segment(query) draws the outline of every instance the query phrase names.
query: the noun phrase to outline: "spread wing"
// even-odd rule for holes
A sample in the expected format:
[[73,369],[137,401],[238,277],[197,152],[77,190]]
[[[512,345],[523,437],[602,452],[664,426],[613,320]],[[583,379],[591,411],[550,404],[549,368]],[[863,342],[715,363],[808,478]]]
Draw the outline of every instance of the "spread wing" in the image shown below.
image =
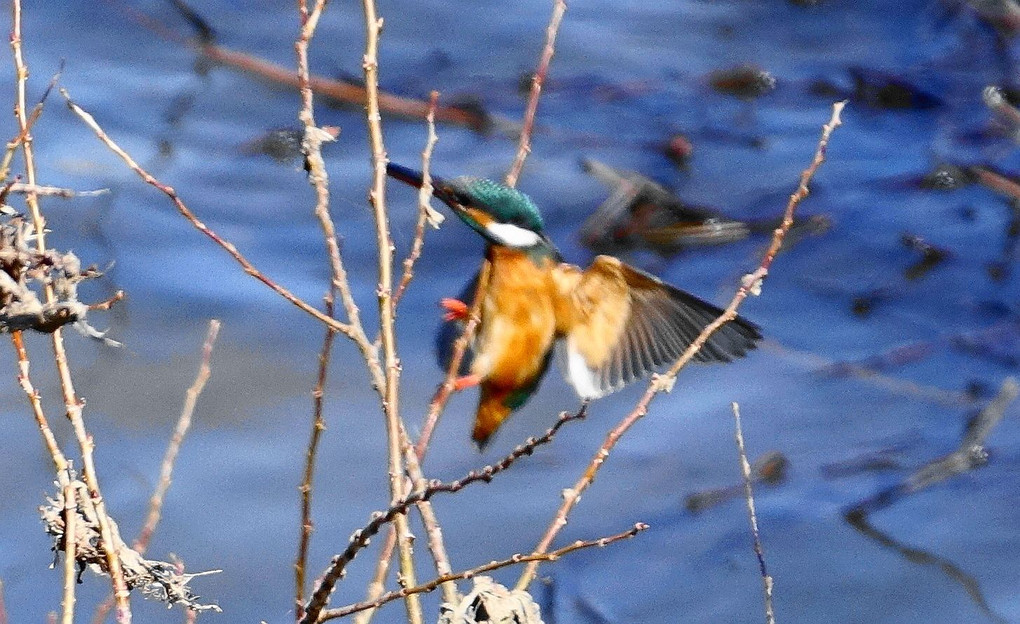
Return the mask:
[[[561,334],[565,337],[561,359],[567,378],[583,398],[598,398],[677,360],[705,327],[722,314],[723,310],[695,296],[673,287],[650,275],[608,256],[598,256],[587,270],[582,272],[576,267],[563,264],[556,278],[567,308],[561,311]],[[758,326],[738,316],[715,332],[693,359],[702,362],[728,362],[754,349],[761,336]]]

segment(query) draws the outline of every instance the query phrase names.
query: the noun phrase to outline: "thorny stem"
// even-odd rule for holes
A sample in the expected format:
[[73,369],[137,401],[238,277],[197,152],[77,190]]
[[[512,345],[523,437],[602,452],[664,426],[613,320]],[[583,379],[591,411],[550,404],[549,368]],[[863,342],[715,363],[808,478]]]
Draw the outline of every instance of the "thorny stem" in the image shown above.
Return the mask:
[[[374,0],[362,0],[366,31],[366,43],[363,63],[366,93],[366,109],[372,154],[373,182],[369,197],[375,219],[377,240],[379,281],[377,294],[379,307],[382,348],[385,367],[385,391],[383,402],[387,431],[391,503],[396,503],[403,494],[404,472],[401,451],[403,425],[399,413],[399,389],[400,365],[397,354],[392,297],[392,279],[393,244],[391,240],[385,201],[386,164],[387,158],[382,134],[378,84],[378,44],[382,21],[377,14]],[[394,518],[400,564],[399,582],[403,588],[416,585],[410,532],[406,514],[401,514]],[[420,602],[415,595],[404,600],[410,624],[422,624],[423,616]]]
[[[65,406],[66,414],[72,425],[81,450],[85,481],[91,498],[95,506],[105,555],[113,587],[117,611],[117,621],[122,624],[131,622],[129,594],[117,552],[118,548],[101,492],[93,456],[94,442],[86,430],[82,414],[83,403],[76,395],[62,339],[62,332],[59,328],[50,336]],[[36,186],[36,175],[32,137],[30,133],[26,101],[26,91],[29,72],[23,58],[21,26],[22,13],[20,0],[14,0],[12,4],[13,16],[13,26],[11,40],[17,79],[17,93],[16,114],[22,137],[22,150],[24,155],[27,183],[32,187]],[[37,251],[45,252],[45,221],[41,212],[36,194],[30,190],[25,197],[31,213],[36,236]],[[46,284],[45,291],[47,302],[52,303],[55,297],[52,285]]]
[[316,622],[336,582],[345,576],[347,566],[380,530],[387,524],[401,517],[413,506],[427,502],[438,493],[455,493],[473,483],[490,482],[495,475],[506,470],[521,457],[531,455],[537,447],[550,442],[564,424],[584,417],[586,413],[586,404],[576,414],[563,413],[553,427],[542,436],[527,440],[498,462],[479,471],[472,471],[460,479],[450,482],[432,481],[401,498],[384,511],[375,513],[366,525],[353,533],[345,550],[333,558],[330,567],[320,580],[304,611],[300,624],[311,624]]
[[603,547],[619,541],[631,538],[648,528],[647,524],[637,523],[631,529],[614,535],[592,540],[580,540],[549,553],[534,553],[527,555],[517,554],[504,560],[491,562],[465,571],[443,575],[421,585],[386,593],[374,600],[357,603],[337,609],[326,610],[320,615],[319,622],[342,617],[358,612],[377,608],[386,603],[414,594],[430,592],[442,584],[474,577],[480,574],[501,568],[526,562],[555,561],[565,555],[578,550],[591,547]]
[[505,179],[506,184],[511,187],[515,186],[520,174],[527,156],[530,152],[530,141],[542,87],[555,51],[555,43],[558,30],[567,6],[563,0],[554,0],[554,8],[546,32],[546,41],[538,67],[532,79],[532,84],[517,153],[514,161]]
[[766,624],[775,624],[775,618],[773,604],[773,579],[768,573],[758,526],[752,488],[751,468],[747,458],[742,430],[739,406],[738,402],[733,402],[732,407],[735,423],[735,440],[737,445],[744,485],[745,496],[753,540],[754,549],[759,565],[759,569],[763,584]]
[[[573,487],[564,491],[561,505],[534,552],[546,552],[553,540],[566,523],[570,512],[579,500],[581,495],[591,484],[612,450],[623,434],[647,413],[649,406],[656,395],[671,388],[679,371],[689,362],[716,330],[735,317],[737,309],[747,296],[753,292],[757,293],[793,222],[793,217],[798,205],[809,193],[808,184],[820,165],[824,162],[827,145],[833,130],[841,124],[840,116],[846,101],[833,103],[831,119],[823,128],[813,160],[801,176],[797,190],[790,196],[781,225],[774,232],[772,241],[757,269],[745,277],[742,284],[721,316],[707,326],[667,372],[654,378],[631,412],[621,420],[609,434]],[[518,581],[515,589],[526,590],[537,574],[538,562],[532,562],[526,567]]]
[[423,428],[415,449],[419,459],[423,459],[439,418],[455,388],[455,381],[458,376],[467,347],[473,339],[481,318],[481,310],[490,277],[491,264],[486,258],[481,266],[471,308],[469,312],[469,317],[461,336],[455,341],[451,358],[444,381],[430,404]]
[[[314,529],[311,516],[311,509],[314,472],[316,456],[322,434],[325,429],[325,421],[323,415],[324,393],[335,334],[331,328],[327,328],[322,348],[318,356],[319,363],[316,384],[313,390],[313,421],[311,434],[307,449],[303,477],[299,490],[301,494],[301,527],[297,557],[294,565],[296,591],[295,596],[297,613],[299,617],[304,604],[304,593],[308,551],[311,535]],[[325,296],[325,305],[327,313],[332,315],[334,311],[334,297],[332,291]]]

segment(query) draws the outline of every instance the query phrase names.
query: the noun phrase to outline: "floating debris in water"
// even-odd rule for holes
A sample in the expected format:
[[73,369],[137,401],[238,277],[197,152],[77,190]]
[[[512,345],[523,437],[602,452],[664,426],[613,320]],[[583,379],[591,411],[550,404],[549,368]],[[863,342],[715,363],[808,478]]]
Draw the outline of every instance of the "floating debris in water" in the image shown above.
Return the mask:
[[773,91],[776,87],[777,81],[771,73],[760,67],[750,64],[745,64],[730,68],[712,71],[708,76],[708,82],[715,91],[744,100],[756,99]]
[[[775,485],[782,483],[788,474],[789,460],[785,455],[777,451],[771,451],[756,459],[751,468],[752,476],[752,483]],[[744,483],[707,490],[690,494],[685,499],[685,507],[693,513],[698,513],[734,498],[743,497],[745,493]]]

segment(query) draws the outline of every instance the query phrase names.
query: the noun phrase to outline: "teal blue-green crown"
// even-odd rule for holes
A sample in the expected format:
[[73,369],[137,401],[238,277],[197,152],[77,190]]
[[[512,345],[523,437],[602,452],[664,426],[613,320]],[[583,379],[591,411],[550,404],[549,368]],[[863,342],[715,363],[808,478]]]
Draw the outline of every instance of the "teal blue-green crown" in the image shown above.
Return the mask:
[[461,177],[452,181],[452,185],[471,198],[474,205],[489,212],[499,222],[510,223],[524,227],[536,232],[542,232],[544,225],[543,220],[538,208],[527,195],[517,190],[488,179]]

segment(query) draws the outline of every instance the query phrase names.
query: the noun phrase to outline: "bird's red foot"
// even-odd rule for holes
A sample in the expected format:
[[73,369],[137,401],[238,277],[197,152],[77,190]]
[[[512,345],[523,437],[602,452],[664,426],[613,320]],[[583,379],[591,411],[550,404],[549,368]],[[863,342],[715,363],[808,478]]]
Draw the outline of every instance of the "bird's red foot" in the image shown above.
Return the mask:
[[440,300],[440,305],[446,312],[443,316],[444,321],[466,320],[470,314],[468,306],[463,302],[454,298],[444,298]]
[[481,381],[481,376],[477,374],[472,374],[456,378],[453,383],[454,391],[459,392],[467,388],[478,385]]

